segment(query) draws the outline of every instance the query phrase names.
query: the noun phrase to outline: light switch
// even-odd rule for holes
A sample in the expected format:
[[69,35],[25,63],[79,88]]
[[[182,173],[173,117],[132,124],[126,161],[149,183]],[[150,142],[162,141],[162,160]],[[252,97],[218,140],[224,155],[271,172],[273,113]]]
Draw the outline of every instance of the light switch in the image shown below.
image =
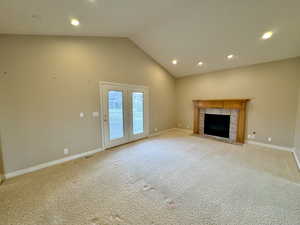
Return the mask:
[[82,111],[80,114],[80,118],[83,118],[84,117],[84,113]]
[[68,155],[69,154],[69,150],[70,149],[66,148],[64,150],[64,155]]
[[93,117],[99,117],[99,112],[94,112],[92,113]]

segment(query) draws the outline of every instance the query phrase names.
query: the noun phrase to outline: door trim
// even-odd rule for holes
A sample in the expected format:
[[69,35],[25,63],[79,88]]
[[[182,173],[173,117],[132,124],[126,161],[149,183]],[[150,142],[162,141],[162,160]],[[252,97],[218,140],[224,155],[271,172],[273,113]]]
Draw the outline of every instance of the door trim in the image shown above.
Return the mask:
[[125,87],[135,89],[139,89],[143,88],[144,89],[148,89],[149,91],[149,87],[141,85],[136,85],[124,83],[106,82],[108,81],[101,81],[100,80],[99,85],[101,89],[101,86],[106,85],[119,86],[124,88]]
[[110,146],[106,146],[105,143],[105,138],[104,117],[104,112],[103,108],[105,104],[104,102],[105,100],[103,94],[104,89],[106,85],[109,86],[114,86],[118,88],[124,88],[129,90],[138,91],[143,91],[145,95],[144,96],[146,97],[144,103],[144,119],[145,117],[144,135],[133,137],[129,134],[128,141],[129,142],[134,141],[138,139],[144,138],[149,136],[150,126],[150,111],[149,104],[150,106],[149,91],[149,87],[141,85],[135,85],[123,83],[117,83],[104,81],[100,81],[99,84],[99,92],[100,98],[99,111],[100,135],[100,139],[102,143],[102,148],[105,149],[110,148]]

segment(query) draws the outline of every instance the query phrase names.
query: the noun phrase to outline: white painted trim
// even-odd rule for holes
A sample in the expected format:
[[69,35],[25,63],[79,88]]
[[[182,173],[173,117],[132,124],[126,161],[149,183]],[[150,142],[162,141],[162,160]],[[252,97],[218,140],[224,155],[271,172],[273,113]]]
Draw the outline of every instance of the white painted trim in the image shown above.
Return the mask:
[[5,174],[5,178],[8,179],[18,176],[36,171],[49,167],[56,165],[61,164],[65,162],[73,160],[87,156],[100,152],[104,150],[102,148],[98,148],[100,149],[97,149],[82,153],[74,155],[60,159],[44,163],[38,165],[23,169],[12,172]]
[[[6,179],[9,179],[14,177],[22,175],[36,171],[49,167],[60,164],[77,159],[82,158],[86,156],[92,155],[99,152],[104,151],[104,149],[102,148],[98,148],[100,149],[97,149],[82,153],[74,155],[60,159],[44,163],[38,165],[23,169],[8,173],[4,175],[5,180]],[[173,129],[169,129],[165,130],[152,134],[149,135],[149,138],[150,137],[162,134],[173,130],[177,128],[171,128]]]
[[104,131],[105,133],[104,128],[103,121],[104,115],[103,108],[104,104],[103,100],[104,102],[104,97],[102,96],[104,84],[104,82],[99,82],[99,94],[100,98],[99,101],[100,99],[99,106],[99,120],[100,132],[101,130],[100,135],[102,146],[102,148],[105,149],[105,147]]
[[[22,175],[36,171],[49,167],[60,164],[77,159],[82,158],[86,156],[92,155],[99,152],[104,151],[104,149],[102,148],[98,148],[100,149],[97,149],[82,153],[74,155],[60,159],[44,163],[38,165],[23,169],[12,172],[10,172],[4,175],[4,179],[8,179]],[[152,134],[151,133],[148,137],[156,136],[173,130],[177,128],[172,128],[170,129],[165,130]]]
[[163,130],[153,133],[149,134],[148,137],[152,137],[161,135],[166,133],[169,132],[176,130],[178,128],[172,128]]
[[[148,137],[149,133],[150,121],[150,106],[149,87],[140,85],[135,85],[119,83],[100,81],[99,84],[100,106],[99,112],[100,118],[100,128],[101,132],[100,137],[102,141],[102,148],[105,149],[124,144],[128,143],[132,141]],[[124,120],[125,136],[119,139],[112,141],[109,140],[108,135],[108,128],[104,121],[104,114],[108,115],[107,108],[106,109],[107,102],[105,95],[106,91],[111,88],[112,89],[120,89],[124,94],[123,98],[124,104]],[[132,113],[131,106],[132,102],[130,96],[133,91],[139,91],[144,93],[144,133],[137,135],[132,135],[132,121],[129,115]]]
[[180,128],[176,127],[178,128],[174,128],[175,130],[184,132],[189,134],[193,134],[193,130],[191,129]]
[[131,89],[147,89],[149,92],[149,88],[148,86],[138,85],[137,85],[122,83],[109,82],[105,81],[100,81],[99,84],[101,86],[107,85],[111,86],[115,86],[124,87]]
[[249,140],[246,140],[247,145],[248,144],[251,144],[260,146],[269,148],[279,150],[291,152],[294,152],[294,148],[293,148],[282,146],[275,145],[263,143],[262,142],[258,142]]
[[297,155],[296,150],[297,149],[294,149],[293,154],[297,165],[299,170],[300,170],[300,160]]
[[179,131],[184,132],[190,134],[194,133],[193,132],[191,129],[187,129],[175,127],[173,128],[167,129],[157,132],[153,133],[148,136],[149,137],[157,136],[168,132],[175,131]]

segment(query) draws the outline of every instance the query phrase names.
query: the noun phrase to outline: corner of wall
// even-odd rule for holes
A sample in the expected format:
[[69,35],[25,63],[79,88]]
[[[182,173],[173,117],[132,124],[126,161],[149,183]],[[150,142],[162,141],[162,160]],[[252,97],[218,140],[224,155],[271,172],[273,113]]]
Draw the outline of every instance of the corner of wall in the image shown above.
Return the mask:
[[298,86],[298,100],[297,105],[298,105],[296,117],[295,135],[294,143],[295,145],[294,155],[299,169],[300,171],[300,79],[299,77]]
[[3,182],[4,178],[4,165],[2,151],[2,147],[1,136],[1,132],[0,135],[0,184]]
[[161,67],[161,69],[165,71],[168,74],[175,80],[176,78],[174,75],[161,64],[156,60],[141,47],[137,44],[138,43],[131,38],[128,38],[128,39],[134,46],[145,54],[148,58]]

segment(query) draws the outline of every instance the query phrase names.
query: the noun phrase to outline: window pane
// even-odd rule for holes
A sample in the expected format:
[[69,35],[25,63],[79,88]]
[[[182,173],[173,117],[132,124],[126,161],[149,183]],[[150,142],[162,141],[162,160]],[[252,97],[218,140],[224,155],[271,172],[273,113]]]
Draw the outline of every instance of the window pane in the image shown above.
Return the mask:
[[133,123],[133,134],[139,134],[144,132],[144,94],[140,92],[133,92],[132,95],[132,99]]
[[122,91],[109,91],[108,94],[108,98],[109,118],[109,128],[110,140],[121,138],[124,136],[123,117],[123,95]]

